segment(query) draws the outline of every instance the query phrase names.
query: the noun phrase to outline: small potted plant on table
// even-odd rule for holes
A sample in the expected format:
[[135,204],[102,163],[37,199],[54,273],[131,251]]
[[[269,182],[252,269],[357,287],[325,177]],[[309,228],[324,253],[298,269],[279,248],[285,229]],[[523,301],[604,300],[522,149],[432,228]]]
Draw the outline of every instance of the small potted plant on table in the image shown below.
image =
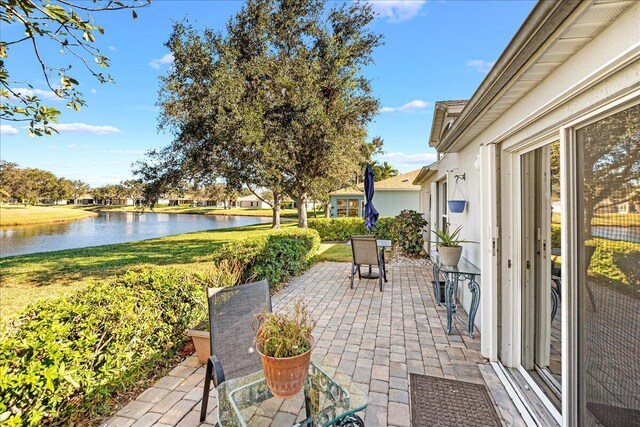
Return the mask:
[[291,397],[301,391],[307,378],[311,359],[311,352],[315,345],[315,341],[311,334],[315,325],[303,303],[299,300],[295,305],[292,315],[271,313],[258,314],[258,328],[256,336],[256,349],[261,357],[266,383],[274,396],[284,398]]
[[477,242],[459,239],[459,236],[462,229],[461,225],[451,232],[447,231],[450,227],[448,223],[446,229],[440,229],[437,225],[433,233],[437,236],[439,241],[435,243],[437,244],[441,263],[448,266],[457,266],[462,254],[462,248],[461,243],[477,243]]

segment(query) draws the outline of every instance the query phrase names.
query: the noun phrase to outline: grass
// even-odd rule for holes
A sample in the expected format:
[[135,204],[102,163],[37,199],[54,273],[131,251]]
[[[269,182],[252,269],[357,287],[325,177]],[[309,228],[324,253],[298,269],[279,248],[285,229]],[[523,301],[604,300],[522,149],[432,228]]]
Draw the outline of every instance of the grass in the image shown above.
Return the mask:
[[95,213],[82,210],[66,209],[62,209],[58,207],[30,206],[9,205],[0,206],[0,226],[7,226],[26,225],[59,222],[75,220],[98,215]]
[[320,247],[319,252],[314,258],[314,261],[319,262],[325,261],[340,262],[352,262],[352,255],[351,246],[346,244],[343,242],[332,243],[328,242],[323,242]]
[[[4,317],[22,309],[27,305],[35,301],[67,294],[87,286],[91,282],[122,273],[128,270],[136,270],[149,267],[170,266],[187,269],[191,271],[200,271],[210,267],[212,252],[226,242],[244,239],[250,235],[265,234],[270,231],[270,224],[258,225],[190,233],[134,242],[9,257],[0,259],[0,317]],[[294,224],[284,224],[282,228],[294,226]]]

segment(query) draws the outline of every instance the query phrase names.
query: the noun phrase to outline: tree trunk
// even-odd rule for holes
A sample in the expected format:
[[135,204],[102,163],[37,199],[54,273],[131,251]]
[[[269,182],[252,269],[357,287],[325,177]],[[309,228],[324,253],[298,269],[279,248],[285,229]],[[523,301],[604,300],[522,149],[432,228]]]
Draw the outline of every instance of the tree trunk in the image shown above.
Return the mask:
[[324,214],[325,218],[330,218],[331,216],[331,205],[328,201],[325,205],[324,210]]
[[307,228],[307,221],[306,200],[307,196],[306,193],[301,193],[297,198],[298,225],[299,228]]
[[272,229],[279,229],[281,226],[280,216],[281,202],[282,197],[280,193],[276,191],[273,191],[273,195],[272,216]]

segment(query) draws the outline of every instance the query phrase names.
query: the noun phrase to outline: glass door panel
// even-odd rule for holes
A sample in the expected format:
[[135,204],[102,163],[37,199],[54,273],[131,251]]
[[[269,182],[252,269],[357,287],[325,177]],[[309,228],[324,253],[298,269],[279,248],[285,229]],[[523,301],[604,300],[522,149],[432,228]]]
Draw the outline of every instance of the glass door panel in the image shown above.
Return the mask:
[[559,176],[560,171],[559,152],[559,142],[553,142],[521,156],[522,186],[522,236],[522,268],[521,291],[522,298],[521,365],[555,405],[560,408],[560,399],[562,379],[561,358],[561,345],[562,341],[561,328],[562,314],[560,310],[561,287],[560,258],[560,199]]
[[579,346],[578,352],[579,426],[640,426],[640,104],[576,130],[576,141],[578,168],[578,224],[583,225],[579,231],[577,278]]

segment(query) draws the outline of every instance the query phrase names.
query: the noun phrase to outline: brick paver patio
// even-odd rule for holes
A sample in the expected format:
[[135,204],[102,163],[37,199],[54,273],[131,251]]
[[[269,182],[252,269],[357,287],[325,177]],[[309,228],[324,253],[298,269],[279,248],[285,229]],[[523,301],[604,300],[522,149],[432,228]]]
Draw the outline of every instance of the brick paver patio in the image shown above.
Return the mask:
[[[409,406],[408,373],[416,373],[487,384],[497,406],[498,412],[506,425],[523,426],[523,422],[492,369],[479,354],[480,340],[479,332],[472,340],[458,323],[450,336],[445,333],[446,315],[444,308],[435,306],[431,283],[431,270],[426,263],[421,266],[389,265],[388,283],[382,293],[378,291],[375,280],[356,281],[355,289],[350,289],[348,274],[350,265],[345,263],[323,263],[314,265],[309,271],[294,280],[273,298],[275,310],[286,310],[294,299],[303,297],[317,322],[314,335],[318,341],[314,354],[325,355],[328,360],[350,376],[368,395],[369,404],[362,416],[368,426],[409,426]],[[103,426],[198,426],[204,374],[204,367],[198,364],[195,357],[190,357],[123,408]],[[203,426],[216,424],[216,400],[210,396],[208,416]],[[268,419],[257,417],[254,425],[268,425]],[[291,420],[276,421],[271,425],[283,425]],[[298,414],[295,408],[290,418],[295,419]],[[284,400],[283,405],[296,406]]]

